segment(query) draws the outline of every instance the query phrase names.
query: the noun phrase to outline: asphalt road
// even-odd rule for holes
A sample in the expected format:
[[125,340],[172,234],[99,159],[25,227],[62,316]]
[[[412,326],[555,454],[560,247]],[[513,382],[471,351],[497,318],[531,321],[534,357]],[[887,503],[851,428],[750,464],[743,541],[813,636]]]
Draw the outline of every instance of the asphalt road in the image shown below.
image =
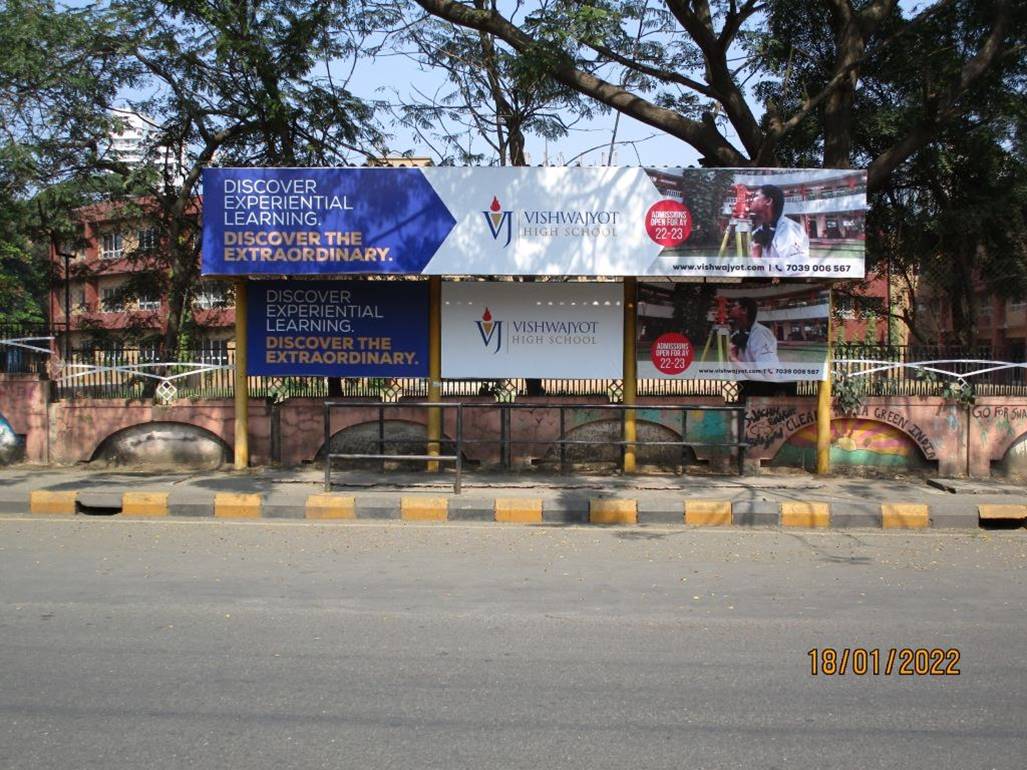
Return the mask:
[[[369,768],[877,768],[1022,768],[1027,750],[1027,533],[703,531],[683,529],[279,522],[52,520],[0,517],[0,768],[352,767]],[[879,648],[905,647],[958,648],[960,676],[810,676],[809,649],[828,647]]]

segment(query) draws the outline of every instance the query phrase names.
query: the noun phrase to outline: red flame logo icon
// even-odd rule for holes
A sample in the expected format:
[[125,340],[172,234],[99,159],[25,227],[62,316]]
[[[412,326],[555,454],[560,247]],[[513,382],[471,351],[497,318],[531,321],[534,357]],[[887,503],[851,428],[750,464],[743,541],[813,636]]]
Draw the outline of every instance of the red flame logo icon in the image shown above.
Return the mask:
[[485,311],[482,317],[483,322],[488,322],[492,320],[492,316],[488,308],[486,307]]
[[494,195],[488,210],[481,211],[483,215],[493,239],[499,241],[505,236],[504,247],[510,244],[512,233],[513,211],[503,211],[497,195]]

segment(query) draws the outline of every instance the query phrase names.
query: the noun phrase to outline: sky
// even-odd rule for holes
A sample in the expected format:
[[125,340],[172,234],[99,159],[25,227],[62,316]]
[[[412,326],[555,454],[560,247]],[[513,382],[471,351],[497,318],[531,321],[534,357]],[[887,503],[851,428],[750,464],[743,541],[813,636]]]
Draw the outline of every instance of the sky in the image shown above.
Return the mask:
[[[379,57],[358,62],[350,88],[356,95],[369,99],[380,99],[395,102],[398,95],[409,101],[415,101],[418,92],[433,94],[445,85],[442,73],[420,71],[416,64],[402,56]],[[608,166],[611,139],[617,113],[611,112],[579,123],[571,133],[561,139],[547,142],[536,136],[528,135],[526,152],[532,165],[562,165],[579,163],[583,166]],[[685,166],[697,164],[698,154],[691,146],[643,123],[622,115],[617,126],[617,143],[614,148],[612,165]],[[394,147],[398,150],[411,149],[413,155],[430,155],[428,147],[408,130],[400,126],[391,126],[389,130],[394,135]],[[483,140],[474,145],[478,151],[489,152]]]
[[[610,141],[617,118],[615,112],[611,111],[589,121],[578,123],[569,135],[558,140],[548,142],[538,137],[528,135],[526,152],[532,165],[551,165],[580,164],[584,166],[620,165],[687,166],[697,164],[699,154],[687,144],[658,130],[626,116],[621,116],[617,125],[616,142],[610,164]],[[444,73],[438,70],[426,70],[400,52],[357,60],[348,84],[349,89],[356,95],[366,99],[386,100],[393,103],[400,101],[417,101],[418,93],[431,94],[447,90]],[[390,126],[396,151],[411,150],[413,155],[431,155],[429,148],[408,130],[400,126]],[[340,62],[333,69],[333,75],[348,75],[352,62]],[[490,148],[480,139],[475,145],[475,150],[488,153]],[[618,78],[621,73],[614,70],[603,75],[610,80]]]

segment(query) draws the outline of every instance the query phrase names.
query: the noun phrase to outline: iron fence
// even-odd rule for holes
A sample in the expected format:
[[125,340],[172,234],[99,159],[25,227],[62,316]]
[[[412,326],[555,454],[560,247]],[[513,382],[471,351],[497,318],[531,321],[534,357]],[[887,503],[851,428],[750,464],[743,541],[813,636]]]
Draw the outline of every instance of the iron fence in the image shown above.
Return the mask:
[[974,397],[987,396],[1027,396],[1027,374],[1024,361],[999,361],[988,346],[936,346],[914,345],[905,346],[845,344],[834,346],[833,369],[835,379],[844,385],[854,383],[862,396],[952,396],[955,387]]
[[[929,346],[901,346],[848,344],[834,346],[833,367],[836,380],[859,380],[862,396],[947,396],[953,380],[965,376],[977,396],[1027,396],[1027,373],[1021,361],[999,362],[997,366],[984,366],[994,360],[987,347]],[[60,360],[55,367],[54,390],[55,399],[80,398],[132,399],[152,396],[161,380],[174,381],[176,398],[232,398],[234,393],[234,350],[182,349],[170,360],[162,360],[150,349],[73,350],[68,360]],[[378,399],[388,402],[428,398],[427,378],[248,377],[249,392],[253,397],[281,401],[296,397]],[[639,379],[636,388],[640,397],[721,397],[726,404],[738,403],[745,393],[738,383],[713,380],[669,379]],[[444,380],[442,386],[443,398],[492,397],[503,403],[529,396],[529,381],[522,379]],[[622,381],[609,379],[539,380],[539,395],[558,397],[605,397],[614,404],[623,398]],[[47,354],[12,345],[1,345],[0,350],[0,372],[45,372]],[[798,396],[816,396],[818,382],[801,382],[790,386]],[[23,339],[38,329],[16,329],[17,335],[0,339]],[[48,348],[50,342],[32,343]]]
[[39,325],[0,325],[0,373],[25,373],[44,374],[47,370],[47,362],[49,358],[53,339],[46,327]]

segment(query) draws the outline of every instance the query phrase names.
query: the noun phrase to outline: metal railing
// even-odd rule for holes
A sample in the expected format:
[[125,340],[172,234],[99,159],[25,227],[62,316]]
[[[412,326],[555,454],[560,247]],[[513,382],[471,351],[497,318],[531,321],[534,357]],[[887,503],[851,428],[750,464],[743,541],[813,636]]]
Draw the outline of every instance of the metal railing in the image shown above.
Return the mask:
[[[133,399],[155,394],[155,388],[166,381],[174,384],[174,398],[231,398],[234,393],[234,350],[186,349],[162,359],[147,349],[130,349],[73,351],[67,360],[55,360],[54,399],[87,398]],[[951,377],[971,377],[977,395],[1027,396],[1027,373],[1019,361],[996,361],[991,367],[980,363],[995,361],[988,347],[868,345],[851,343],[835,345],[832,365],[836,378],[859,377],[866,396],[944,396]],[[403,399],[428,399],[427,378],[368,378],[262,377],[252,376],[247,378],[250,396],[281,401],[291,398],[351,398],[396,401]],[[677,379],[641,379],[636,383],[639,397],[721,397],[727,405],[739,402],[739,384],[728,381]],[[494,397],[498,402],[526,398],[528,382],[522,378],[479,380],[443,380],[442,397],[449,398]],[[540,380],[543,395],[554,397],[605,397],[614,403],[622,400],[623,381],[612,379]],[[0,345],[0,371],[45,372],[50,337],[36,336],[38,351],[12,345]],[[816,396],[817,382],[796,383],[796,396]],[[931,371],[933,365],[944,372]]]
[[[491,409],[500,411],[500,436],[496,439],[463,439],[463,444],[499,444],[501,465],[508,470],[512,467],[512,446],[546,443],[558,446],[560,472],[568,472],[567,448],[573,446],[594,446],[598,443],[619,447],[622,464],[627,446],[642,447],[658,446],[679,447],[684,455],[684,450],[690,448],[736,448],[739,476],[744,472],[744,449],[749,445],[743,441],[745,406],[729,406],[650,404],[628,406],[621,404],[536,404],[522,403],[488,404],[463,404],[464,409]],[[630,441],[623,440],[567,439],[567,414],[573,411],[613,412],[619,415],[620,435],[624,436],[624,427],[628,413],[647,411],[666,411],[680,413],[680,441],[638,439]],[[734,414],[736,442],[700,442],[687,440],[689,412],[722,413]],[[555,440],[514,439],[510,414],[515,410],[541,411],[556,410],[559,414],[559,438]]]
[[51,354],[51,346],[54,339],[43,326],[0,326],[0,373],[17,374],[42,374],[46,372],[48,360]]
[[857,381],[863,396],[951,396],[953,386],[971,389],[976,396],[1027,396],[1027,362],[995,360],[989,347],[945,346],[899,346],[846,344],[836,346],[832,362],[833,376],[838,381]]
[[[330,492],[333,460],[376,460],[381,462],[383,473],[387,462],[407,461],[420,462],[442,461],[455,463],[455,492],[460,494],[463,447],[471,445],[498,444],[501,466],[509,470],[512,466],[512,447],[520,445],[545,445],[557,447],[560,473],[568,473],[568,448],[578,446],[614,445],[620,449],[622,464],[627,447],[675,447],[680,449],[682,466],[686,464],[685,449],[734,449],[738,475],[744,474],[745,449],[750,445],[744,439],[745,406],[672,405],[568,404],[471,403],[449,402],[405,402],[401,403],[326,401],[324,405],[324,430],[325,490]],[[658,440],[637,438],[630,442],[623,439],[581,439],[569,438],[567,414],[574,411],[610,412],[618,415],[620,437],[624,435],[624,425],[629,412],[659,411],[680,413],[680,440]],[[439,441],[440,453],[391,453],[387,451],[389,445],[411,443],[411,437],[389,438],[386,434],[386,412],[391,410],[428,409],[455,410],[454,433],[451,438],[441,437]],[[332,409],[371,409],[377,416],[377,452],[337,452],[332,449]],[[559,432],[557,438],[515,438],[512,426],[512,413],[519,410],[536,411],[559,411]],[[734,428],[727,431],[729,441],[696,441],[688,439],[688,415],[695,412],[733,414]],[[464,435],[464,413],[468,410],[493,410],[499,412],[500,433],[496,438],[469,438]],[[452,454],[441,454],[441,449],[448,446],[453,448]]]
[[[461,494],[463,414],[463,405],[459,403],[421,402],[398,404],[367,402],[362,403],[326,401],[324,405],[324,443],[325,477],[324,488],[327,493],[331,491],[332,459],[367,460],[381,460],[383,464],[387,461],[453,462],[455,467],[454,494]],[[427,452],[423,454],[386,454],[385,447],[387,443],[396,443],[385,438],[385,422],[384,415],[386,408],[424,408],[444,410],[456,410],[456,427],[455,450],[452,455]],[[341,453],[332,451],[331,413],[333,408],[354,408],[369,407],[377,410],[379,433],[378,437],[379,453]]]
[[[169,356],[160,356],[153,350],[135,348],[99,349],[72,351],[69,359],[59,359],[54,380],[54,398],[135,399],[153,395],[166,381],[175,387],[165,386],[162,391],[167,397],[205,399],[233,398],[235,349],[217,351],[203,348],[182,349]],[[283,401],[289,398],[380,398],[385,401],[396,401],[401,398],[425,400],[428,396],[428,380],[424,378],[346,378],[249,376],[247,382],[251,397]],[[682,396],[722,397],[727,401],[737,401],[738,391],[734,383],[717,381],[655,379],[638,381],[638,395],[643,397]],[[480,380],[444,380],[441,394],[448,398],[490,396],[503,400],[527,397],[528,390],[525,378]],[[622,380],[600,379],[542,379],[540,383],[543,395],[557,397],[605,397],[618,401],[622,393]]]

